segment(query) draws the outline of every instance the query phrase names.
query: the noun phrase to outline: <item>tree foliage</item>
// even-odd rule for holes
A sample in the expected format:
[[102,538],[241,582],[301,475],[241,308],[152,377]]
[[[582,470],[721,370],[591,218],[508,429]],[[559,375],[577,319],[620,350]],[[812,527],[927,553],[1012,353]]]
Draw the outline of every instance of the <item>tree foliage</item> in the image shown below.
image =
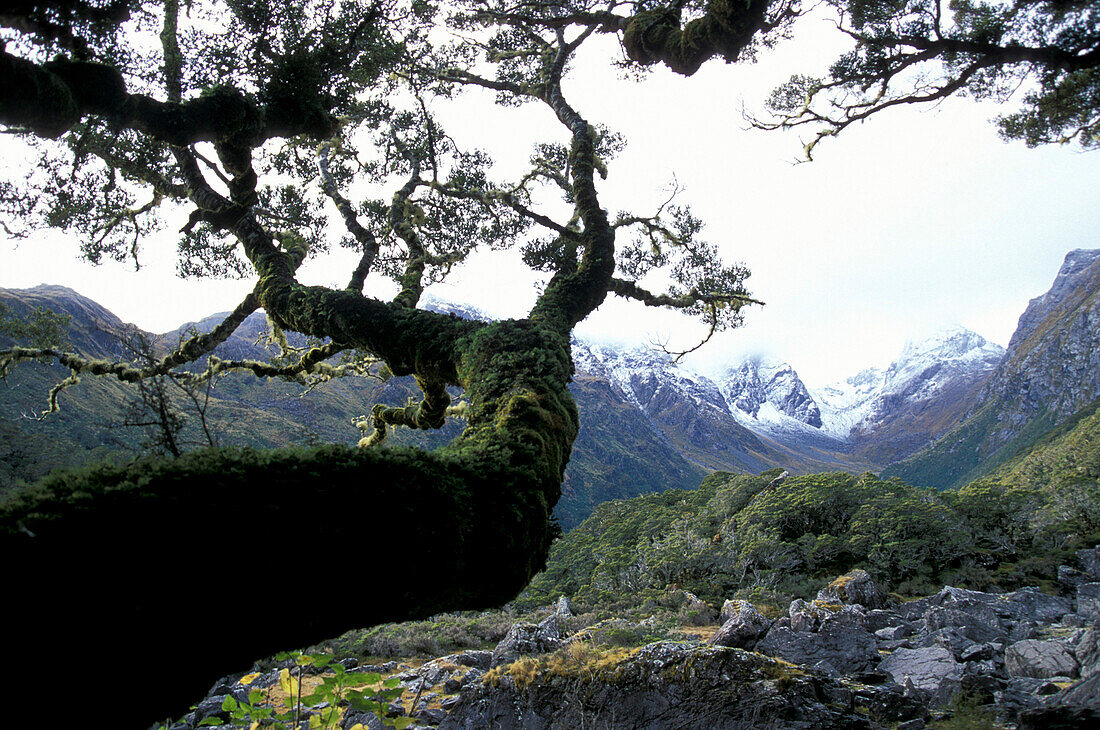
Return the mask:
[[808,159],[819,141],[889,108],[910,104],[935,103],[956,94],[1005,102],[1016,96],[1020,108],[997,119],[1004,138],[1022,140],[1029,146],[1077,141],[1084,150],[1100,147],[1100,4],[1089,0],[827,0],[838,28],[852,40],[852,47],[832,64],[825,74],[797,74],[773,93],[767,105],[774,116],[753,120],[762,128],[805,128],[811,132],[804,151]]

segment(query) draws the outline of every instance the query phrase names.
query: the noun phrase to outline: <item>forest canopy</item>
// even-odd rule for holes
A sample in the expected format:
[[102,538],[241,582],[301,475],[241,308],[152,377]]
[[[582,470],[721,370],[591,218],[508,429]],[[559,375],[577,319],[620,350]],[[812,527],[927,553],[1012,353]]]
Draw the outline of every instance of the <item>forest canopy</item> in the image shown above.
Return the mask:
[[[137,652],[186,654],[221,668],[369,623],[505,602],[542,567],[555,531],[550,518],[579,423],[567,386],[572,375],[569,332],[610,295],[700,316],[711,333],[738,325],[751,298],[745,265],[722,261],[689,207],[673,199],[656,209],[608,213],[599,188],[624,140],[570,103],[569,80],[586,72],[574,62],[583,43],[605,34],[619,40],[622,68],[639,73],[658,66],[689,76],[709,61],[741,62],[796,34],[802,5],[788,0],[653,2],[542,2],[357,0],[231,1],[52,0],[8,3],[0,14],[0,125],[36,150],[31,174],[0,182],[0,221],[9,237],[30,237],[43,228],[61,229],[79,240],[84,258],[140,261],[142,248],[174,242],[183,276],[241,277],[250,281],[236,309],[211,332],[183,341],[177,350],[140,366],[89,359],[57,347],[13,347],[0,353],[0,371],[30,360],[54,360],[72,372],[49,396],[52,412],[63,389],[90,375],[139,380],[174,373],[197,382],[234,369],[306,382],[345,375],[413,375],[423,398],[405,408],[375,406],[357,451],[332,447],[272,454],[221,450],[52,477],[8,499],[0,523],[4,550],[25,556],[13,579],[28,588],[21,614],[28,643],[76,620],[77,650],[98,656],[123,635]],[[823,74],[797,76],[774,94],[759,127],[809,129],[808,156],[819,140],[894,105],[932,101],[957,93],[996,97],[1024,88],[1019,111],[1001,120],[1001,133],[1033,144],[1075,140],[1088,149],[1096,145],[1100,48],[1096,2],[859,2],[828,3],[853,48]],[[163,597],[201,580],[210,565],[282,535],[354,553],[366,528],[377,544],[395,544],[412,525],[419,535],[406,560],[433,565],[448,580],[428,586],[409,580],[379,603],[368,585],[337,607],[315,605],[291,624],[276,616],[256,617],[237,631],[231,650],[216,638],[224,618],[212,609],[166,605]],[[523,319],[490,323],[467,321],[417,308],[427,287],[442,281],[476,250],[514,248],[549,279]],[[501,106],[536,104],[561,125],[561,137],[536,144],[524,173],[512,179],[495,178],[493,150],[461,149],[432,112],[432,100],[487,89]],[[276,336],[293,331],[317,340],[271,364],[206,357],[249,315],[262,307]],[[463,434],[435,453],[377,448],[393,426],[435,430],[456,413],[466,419]],[[343,288],[302,285],[295,274],[306,257],[323,256],[336,245],[358,256]],[[106,596],[75,618],[62,607],[79,590]],[[363,289],[371,273],[391,279],[397,294],[384,300]],[[283,569],[305,575],[314,569],[307,555],[291,552]],[[180,231],[166,231],[166,212],[183,208],[189,217]],[[182,693],[194,688],[196,667],[177,666]],[[217,545],[197,544],[196,531],[222,536]],[[166,638],[165,622],[184,627]]]

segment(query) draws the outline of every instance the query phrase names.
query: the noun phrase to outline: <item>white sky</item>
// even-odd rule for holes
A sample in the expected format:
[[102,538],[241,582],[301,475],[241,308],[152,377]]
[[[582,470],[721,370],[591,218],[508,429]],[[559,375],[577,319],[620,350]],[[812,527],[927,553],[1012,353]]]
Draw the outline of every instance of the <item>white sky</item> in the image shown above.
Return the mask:
[[[796,71],[813,70],[836,55],[822,41],[803,36],[749,66],[709,63],[691,79],[659,71],[640,84],[621,80],[601,62],[614,48],[597,44],[582,56],[564,90],[575,107],[590,120],[625,134],[629,144],[601,188],[604,204],[613,214],[623,208],[646,214],[663,200],[673,176],[684,191],[679,198],[708,223],[703,236],[752,269],[749,290],[768,305],[749,309],[745,327],[711,341],[692,363],[705,370],[744,354],[769,354],[791,363],[809,385],[819,385],[892,360],[908,339],[918,339],[950,324],[961,324],[1004,346],[1029,299],[1046,291],[1068,250],[1100,247],[1100,153],[1086,154],[1069,147],[1028,150],[1020,143],[1002,143],[989,119],[1000,111],[996,106],[955,99],[936,108],[894,110],[819,145],[812,164],[791,165],[802,149],[796,135],[744,130],[740,104],[759,110],[768,90]],[[0,247],[0,287],[22,288],[44,283],[68,285],[144,329],[161,332],[236,305],[252,282],[185,282],[174,277],[174,242],[169,238],[146,241],[140,273],[130,264],[85,265],[77,260],[78,242],[55,234]],[[564,131],[541,104],[511,110],[489,106],[489,97],[472,94],[460,103],[436,107],[457,141],[486,148],[504,171],[519,171],[536,139],[566,140]],[[513,255],[490,254],[473,258],[434,294],[473,304],[497,316],[521,316],[536,297],[534,280]],[[578,328],[582,334],[636,344],[659,340],[686,347],[701,329],[680,316],[610,300]],[[343,285],[355,262],[344,252],[304,267],[303,282]]]

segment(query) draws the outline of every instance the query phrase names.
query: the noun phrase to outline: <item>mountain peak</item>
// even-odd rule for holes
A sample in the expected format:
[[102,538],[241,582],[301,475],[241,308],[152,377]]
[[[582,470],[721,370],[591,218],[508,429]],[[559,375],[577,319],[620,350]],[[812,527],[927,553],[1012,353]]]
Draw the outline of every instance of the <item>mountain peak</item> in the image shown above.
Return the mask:
[[1060,309],[1068,310],[1077,307],[1086,297],[1094,292],[1100,282],[1100,250],[1075,249],[1067,253],[1050,289],[1040,296],[1031,299],[1020,319],[1016,330],[1009,343],[1009,351],[1017,350],[1040,329],[1045,322]]

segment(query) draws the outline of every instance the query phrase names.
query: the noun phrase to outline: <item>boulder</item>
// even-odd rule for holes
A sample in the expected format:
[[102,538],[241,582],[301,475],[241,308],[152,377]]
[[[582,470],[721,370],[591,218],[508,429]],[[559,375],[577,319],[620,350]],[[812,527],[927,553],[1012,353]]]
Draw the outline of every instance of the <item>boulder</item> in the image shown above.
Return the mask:
[[552,614],[537,625],[524,622],[514,624],[492,652],[491,667],[509,664],[526,655],[538,655],[556,650],[563,644],[557,614]]
[[962,657],[970,653],[973,648],[979,645],[963,634],[960,630],[953,628],[944,628],[928,634],[922,635],[921,640],[912,644],[913,648],[930,647],[936,646],[948,649],[957,660],[963,661]]
[[646,628],[624,619],[613,618],[604,620],[580,630],[566,640],[567,645],[582,642],[588,642],[595,645],[616,646],[636,645],[643,642],[645,636],[649,633]]
[[1017,729],[1022,730],[1077,730],[1100,727],[1100,710],[1080,707],[1063,707],[1056,706],[1030,710],[1026,710],[1019,715]]
[[1058,706],[1065,706],[1086,707],[1096,710],[1100,710],[1100,673],[1094,673],[1093,675],[1074,684],[1055,695],[1051,704]]
[[1045,707],[1032,708],[1020,712],[1018,727],[1022,730],[1071,730],[1100,727],[1100,673],[1094,675],[1060,691],[1049,699]]
[[1004,638],[1007,634],[996,612],[987,604],[972,602],[961,603],[934,607],[928,610],[924,618],[925,631],[930,634],[943,629],[953,629],[973,643],[985,643]]
[[1076,604],[1076,612],[1086,623],[1100,624],[1100,582],[1080,584],[1077,589]]
[[950,650],[938,646],[913,649],[899,649],[884,659],[878,667],[882,670],[888,672],[898,684],[904,685],[908,679],[917,689],[931,693],[935,693],[943,681],[950,676],[960,676],[962,672],[962,665],[956,661]]
[[[607,665],[578,667],[572,674],[566,665],[533,680],[504,673],[494,682],[484,683],[465,691],[440,725],[441,730],[571,730],[582,727],[660,730],[673,727],[724,730],[754,730],[758,728],[871,728],[871,722],[854,708],[854,694],[841,683],[756,654],[731,648],[679,642],[656,642]],[[910,717],[921,711],[913,706]]]
[[912,628],[907,623],[902,625],[890,626],[878,629],[874,631],[875,636],[884,641],[895,641],[906,638],[912,634]]
[[866,629],[867,623],[866,614],[860,607],[852,605],[843,605],[816,600],[809,602],[797,598],[790,605],[788,611],[791,628],[796,631],[817,631],[828,621],[848,623]]
[[1073,652],[1079,666],[1079,672],[1082,679],[1088,678],[1100,673],[1100,629],[1091,628],[1079,635],[1073,645]]
[[1001,602],[999,595],[946,586],[934,595],[904,603],[899,606],[898,611],[905,619],[912,621],[922,620],[929,610],[936,607],[951,606],[963,607],[979,604],[985,605],[995,609]]
[[744,601],[725,601],[721,614],[723,621],[721,628],[707,642],[713,645],[745,649],[752,649],[767,632],[772,622],[759,613],[751,603]]
[[487,670],[491,668],[493,652],[486,650],[465,650],[444,657],[445,660],[461,666],[476,668],[480,670]]
[[1057,578],[1060,592],[1065,595],[1074,595],[1078,586],[1093,580],[1084,572],[1068,566],[1063,565],[1058,567]]
[[1005,657],[1006,671],[1010,676],[1029,677],[1040,679],[1061,676],[1073,677],[1077,675],[1078,665],[1074,656],[1063,642],[1028,639],[1013,643],[1006,648]]
[[1081,570],[1086,574],[1094,581],[1100,581],[1100,546],[1089,549],[1077,551],[1076,555]]
[[844,575],[839,577],[817,593],[817,600],[828,603],[851,604],[859,605],[869,609],[880,609],[887,605],[887,598],[880,590],[867,572],[861,569],[855,569]]
[[992,676],[978,673],[953,673],[944,678],[936,690],[930,697],[930,706],[937,708],[949,708],[959,697],[966,697],[978,704],[987,705],[995,703],[995,693],[1003,688],[1003,682]]
[[873,632],[886,628],[904,627],[909,630],[905,635],[913,634],[913,625],[902,617],[898,612],[892,610],[876,609],[866,612],[865,617],[866,627]]
[[687,621],[694,625],[702,626],[714,623],[718,617],[713,607],[700,599],[694,594],[686,590],[680,590],[684,600],[684,604],[681,609],[681,613]]
[[1047,681],[1028,677],[1012,677],[1008,679],[1005,688],[995,693],[995,701],[998,709],[1010,719],[1030,710],[1039,709],[1047,705],[1047,700],[1039,694]]
[[1016,621],[1026,620],[1046,622],[1056,621],[1072,611],[1072,606],[1070,600],[1064,597],[1051,595],[1044,593],[1037,587],[1027,587],[1002,596],[1003,603],[1000,610]]
[[816,632],[798,631],[775,623],[756,647],[756,651],[769,656],[776,657],[801,665],[812,666],[823,660],[840,672],[846,674],[866,671],[874,667],[879,658],[876,637],[860,625],[842,620],[826,620]]

